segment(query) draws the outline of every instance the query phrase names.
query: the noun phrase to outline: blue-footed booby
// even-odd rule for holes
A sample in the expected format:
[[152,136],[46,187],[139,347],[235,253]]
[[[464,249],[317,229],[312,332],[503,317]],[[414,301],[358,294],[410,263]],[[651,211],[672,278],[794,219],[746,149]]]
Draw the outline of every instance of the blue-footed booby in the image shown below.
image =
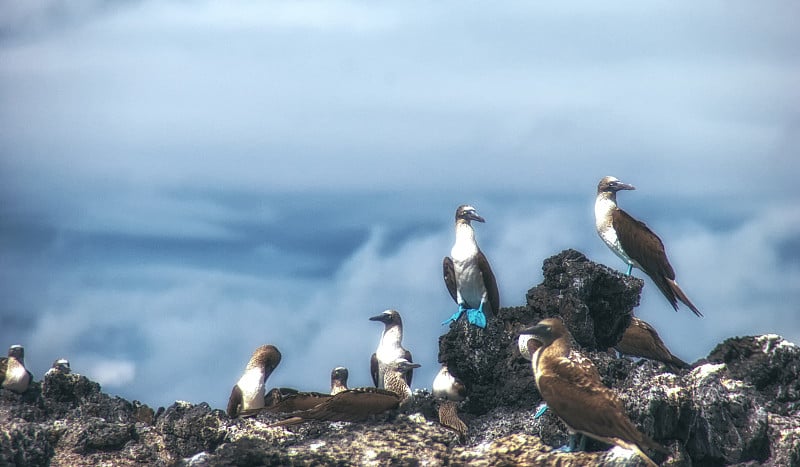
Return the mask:
[[[384,323],[384,329],[376,351],[371,357],[370,370],[374,385],[379,388],[384,388],[384,375],[387,365],[393,361],[401,358],[413,362],[411,354],[408,350],[402,347],[403,329],[402,320],[399,313],[395,310],[389,309],[378,315],[369,318],[369,320],[378,321]],[[412,380],[412,370],[409,369],[405,376],[407,384],[410,385]]]
[[332,370],[331,377],[331,389],[330,394],[335,395],[348,389],[347,386],[347,382],[349,374],[347,368],[341,367],[337,367]]
[[227,414],[231,417],[237,417],[243,412],[263,408],[265,404],[265,382],[272,372],[281,361],[281,354],[275,346],[269,345],[262,345],[254,351],[242,376],[233,388],[227,406]]
[[24,349],[22,345],[11,345],[8,351],[8,357],[0,360],[0,386],[3,388],[19,394],[24,393],[28,388],[33,379],[32,373],[28,371],[24,364]]
[[467,434],[468,428],[458,415],[458,403],[466,399],[466,389],[464,385],[460,380],[450,373],[447,365],[442,365],[433,382],[432,387],[432,394],[439,402],[438,414],[440,423],[445,426],[453,430],[459,435],[459,439],[463,442]]
[[626,414],[621,402],[612,390],[603,385],[601,378],[593,364],[575,361],[572,346],[572,336],[559,318],[546,318],[533,327],[522,330],[522,334],[529,334],[542,344],[532,355],[532,367],[537,387],[551,410],[562,419],[572,433],[579,433],[609,444],[613,444],[634,451],[650,466],[657,466],[642,450],[650,449],[666,453],[664,448],[639,431]]
[[685,369],[690,368],[690,365],[672,354],[663,342],[655,329],[648,323],[636,317],[632,317],[631,323],[624,333],[620,341],[615,345],[615,349],[621,353],[632,356],[646,358],[663,362],[667,364],[671,369]]
[[621,190],[635,190],[634,186],[623,183],[614,177],[606,176],[598,183],[595,211],[596,229],[599,235],[609,248],[628,265],[627,275],[635,267],[645,272],[652,280],[677,312],[679,299],[698,316],[703,315],[689,299],[675,281],[675,273],[668,260],[662,240],[642,222],[635,219],[617,206],[616,193]]
[[451,251],[451,256],[443,258],[443,274],[446,287],[459,308],[457,312],[442,324],[457,320],[463,313],[467,314],[468,321],[482,328],[486,326],[486,319],[496,313],[500,308],[499,293],[495,277],[487,259],[476,243],[474,230],[470,221],[485,222],[484,218],[477,213],[474,207],[467,205],[462,205],[457,208],[455,215],[455,223],[456,239]]

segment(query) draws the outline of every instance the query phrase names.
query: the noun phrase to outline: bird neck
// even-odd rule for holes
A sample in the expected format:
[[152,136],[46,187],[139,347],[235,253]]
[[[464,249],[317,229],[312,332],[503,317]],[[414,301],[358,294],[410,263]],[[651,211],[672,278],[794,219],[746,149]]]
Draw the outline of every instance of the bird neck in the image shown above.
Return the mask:
[[402,327],[398,324],[393,324],[386,327],[383,333],[381,338],[380,347],[398,347],[401,345],[402,337]]
[[474,243],[475,239],[474,230],[469,222],[463,219],[458,219],[455,226],[456,238],[456,243],[463,242],[469,242]]

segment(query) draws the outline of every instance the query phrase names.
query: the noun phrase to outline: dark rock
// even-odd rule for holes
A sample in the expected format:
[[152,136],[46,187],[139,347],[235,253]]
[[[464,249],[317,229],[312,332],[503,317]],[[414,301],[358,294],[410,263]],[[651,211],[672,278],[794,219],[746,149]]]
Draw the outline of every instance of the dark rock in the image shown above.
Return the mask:
[[582,254],[570,249],[545,261],[543,283],[528,292],[526,306],[502,308],[483,331],[459,319],[440,340],[439,358],[467,385],[468,397],[460,409],[469,429],[465,440],[438,423],[433,397],[427,390],[416,390],[414,400],[400,413],[388,413],[363,423],[312,422],[285,428],[268,427],[279,417],[265,412],[253,418],[232,420],[220,410],[213,410],[206,404],[179,402],[157,412],[138,401],[131,402],[103,394],[99,385],[78,374],[52,374],[23,394],[0,390],[0,465],[140,466],[373,465],[478,465],[641,466],[642,459],[593,441],[585,453],[560,453],[551,448],[567,443],[567,428],[550,410],[536,420],[534,414],[541,401],[531,374],[530,363],[520,356],[516,345],[519,330],[547,316],[562,315],[584,354],[593,360],[605,384],[616,390],[635,426],[666,447],[670,455],[656,459],[661,465],[680,466],[737,465],[800,466],[800,348],[774,335],[731,338],[719,345],[691,371],[669,372],[662,363],[615,358],[604,350],[619,339],[638,300],[643,282],[588,261]]

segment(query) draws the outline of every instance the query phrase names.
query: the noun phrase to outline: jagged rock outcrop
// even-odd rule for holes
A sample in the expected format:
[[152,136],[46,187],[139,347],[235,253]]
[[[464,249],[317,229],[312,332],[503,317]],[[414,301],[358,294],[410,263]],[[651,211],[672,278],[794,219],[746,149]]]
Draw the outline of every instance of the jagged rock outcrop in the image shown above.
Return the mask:
[[627,466],[642,465],[641,460],[627,452],[590,442],[595,451],[571,454],[552,451],[568,439],[564,426],[551,411],[534,420],[534,412],[541,401],[531,375],[530,364],[520,356],[516,347],[517,331],[547,316],[561,315],[588,356],[594,361],[606,384],[617,391],[635,425],[669,449],[671,455],[656,459],[664,465],[800,465],[800,348],[774,335],[731,338],[722,343],[691,369],[672,374],[663,363],[617,358],[604,351],[619,339],[638,301],[643,282],[592,262],[572,249],[544,261],[544,282],[528,291],[526,306],[503,308],[484,331],[457,321],[440,340],[439,359],[468,386],[468,399],[460,409],[469,429],[465,443],[459,444],[458,435],[436,423],[435,401],[426,390],[418,390],[404,413],[386,415],[364,423],[313,422],[288,428],[267,427],[278,416],[265,413],[253,418],[235,420],[205,404],[177,403],[156,413],[146,405],[103,394],[99,385],[77,374],[49,374],[41,384],[35,382],[24,395],[0,390],[0,465],[140,466],[149,465],[245,466],[250,465],[585,465]]

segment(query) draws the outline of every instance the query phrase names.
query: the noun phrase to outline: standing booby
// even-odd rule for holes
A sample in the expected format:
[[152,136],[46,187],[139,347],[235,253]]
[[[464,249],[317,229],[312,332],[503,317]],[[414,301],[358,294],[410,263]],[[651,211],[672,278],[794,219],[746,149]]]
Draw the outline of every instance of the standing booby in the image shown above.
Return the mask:
[[476,243],[474,230],[470,221],[485,222],[484,218],[477,213],[474,207],[467,205],[462,205],[457,208],[455,215],[455,223],[456,239],[451,251],[451,256],[443,258],[443,274],[446,287],[459,308],[457,312],[442,324],[457,320],[466,311],[468,321],[482,328],[486,327],[486,317],[495,314],[500,308],[499,293],[495,277],[487,259]]
[[[374,385],[379,388],[384,388],[384,375],[387,365],[393,361],[401,358],[413,362],[411,354],[408,350],[402,347],[403,329],[402,320],[399,313],[395,310],[389,309],[378,315],[369,318],[369,320],[378,321],[384,323],[384,329],[376,351],[371,357],[370,370]],[[407,385],[410,385],[412,378],[412,370],[409,370],[405,376]]]
[[19,394],[24,393],[28,388],[33,379],[32,373],[28,371],[24,364],[24,349],[22,345],[11,345],[8,351],[8,357],[4,359],[0,359],[0,386],[3,388]]
[[627,416],[620,401],[612,390],[604,386],[596,369],[592,364],[590,369],[585,363],[576,362],[573,358],[572,336],[559,318],[549,318],[541,321],[536,325],[523,330],[522,333],[529,334],[543,344],[533,353],[532,364],[536,385],[551,410],[562,419],[572,433],[579,433],[601,441],[634,451],[653,467],[657,465],[643,452],[644,448],[666,453],[664,448],[639,431]]
[[445,426],[453,430],[458,434],[461,441],[465,439],[468,428],[458,415],[458,403],[466,399],[466,389],[464,385],[460,380],[450,373],[447,365],[442,365],[433,382],[432,387],[432,394],[439,402],[438,414],[440,423]]
[[237,417],[244,411],[263,408],[265,404],[265,382],[272,372],[281,361],[281,354],[275,346],[269,345],[262,345],[254,351],[247,365],[243,375],[232,389],[227,408],[227,414],[231,417]]
[[621,190],[635,190],[634,186],[623,183],[614,177],[606,176],[598,184],[595,208],[596,229],[599,235],[609,248],[629,266],[626,274],[630,275],[632,268],[636,267],[645,272],[653,281],[677,312],[679,299],[698,316],[703,315],[689,299],[675,281],[675,273],[668,260],[662,240],[642,222],[635,219],[617,206],[616,193]]
[[685,369],[690,368],[690,365],[672,354],[663,342],[655,329],[648,323],[635,317],[632,317],[631,323],[624,333],[620,341],[615,345],[615,349],[621,353],[632,356],[646,358],[663,362],[675,369]]
[[70,374],[71,370],[69,361],[65,358],[60,358],[55,360],[52,365],[50,369],[45,373],[45,376],[56,373],[66,374]]
[[332,370],[331,377],[331,389],[330,394],[335,395],[343,391],[347,390],[347,382],[349,373],[347,368],[341,367],[337,367]]

